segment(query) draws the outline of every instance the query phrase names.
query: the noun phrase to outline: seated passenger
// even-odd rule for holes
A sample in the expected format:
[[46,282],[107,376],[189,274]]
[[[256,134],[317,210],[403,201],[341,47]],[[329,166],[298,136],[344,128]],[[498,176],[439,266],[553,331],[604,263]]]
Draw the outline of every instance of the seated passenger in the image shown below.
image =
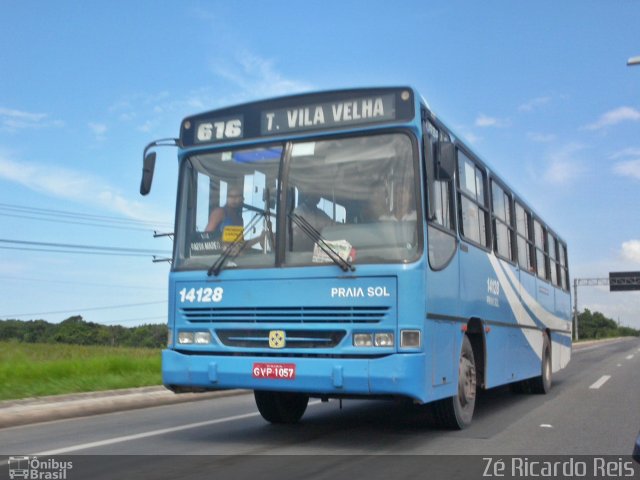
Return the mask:
[[394,201],[393,212],[390,214],[386,214],[379,216],[379,220],[386,221],[413,221],[417,220],[417,216],[415,208],[415,203],[413,199],[413,191],[409,188],[397,188],[394,193]]
[[[299,192],[298,205],[294,210],[293,213],[303,218],[316,230],[321,233],[323,228],[334,223],[330,217],[322,210],[317,206],[320,200],[320,195]],[[293,237],[293,251],[312,251],[314,242],[310,237],[301,230],[295,222],[292,223]]]
[[374,222],[381,220],[386,220],[390,215],[388,204],[388,198],[387,189],[384,183],[381,181],[373,184],[372,191],[369,204],[364,216],[365,216],[365,221]]

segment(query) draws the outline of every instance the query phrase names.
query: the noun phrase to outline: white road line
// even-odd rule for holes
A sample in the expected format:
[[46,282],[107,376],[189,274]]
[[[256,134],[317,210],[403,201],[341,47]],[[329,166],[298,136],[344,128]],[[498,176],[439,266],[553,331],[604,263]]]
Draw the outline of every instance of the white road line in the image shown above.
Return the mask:
[[48,456],[64,454],[80,450],[89,449],[123,442],[145,438],[199,427],[224,423],[241,419],[253,417],[259,415],[259,411],[246,414],[233,416],[214,420],[206,421],[162,429],[155,430],[126,436],[117,437],[99,441],[76,445],[48,451],[32,454],[36,456]]
[[610,375],[604,375],[598,380],[589,387],[591,389],[598,389],[604,385],[611,377]]
[[628,360],[630,360],[634,358],[634,355],[632,354],[630,355],[629,355],[625,358]]
[[[195,423],[168,428],[155,430],[136,434],[112,438],[83,444],[69,446],[63,448],[36,453],[30,455],[37,456],[50,456],[64,454],[77,451],[105,446],[154,436],[206,426],[220,424],[242,419],[259,416],[259,412],[252,412],[250,413]],[[315,405],[321,403],[319,400],[313,402],[309,402],[309,406]]]

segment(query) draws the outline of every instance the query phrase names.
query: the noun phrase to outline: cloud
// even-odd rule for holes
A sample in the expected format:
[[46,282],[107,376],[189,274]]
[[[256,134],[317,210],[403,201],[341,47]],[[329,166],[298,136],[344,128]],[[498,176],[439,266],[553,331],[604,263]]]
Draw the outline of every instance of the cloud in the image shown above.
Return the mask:
[[500,128],[509,126],[510,122],[507,120],[499,119],[494,117],[490,117],[481,113],[478,116],[475,121],[475,126],[480,128],[495,127]]
[[95,123],[92,122],[88,123],[88,128],[92,131],[95,136],[97,140],[103,140],[105,139],[105,135],[108,129],[107,125],[102,123]]
[[542,143],[548,143],[553,141],[557,138],[556,135],[552,134],[547,134],[535,132],[528,132],[526,137],[535,142]]
[[48,114],[42,113],[35,113],[0,107],[0,129],[12,131],[23,129],[45,128],[52,127],[60,127],[64,126],[64,122],[57,120],[50,120]]
[[637,160],[632,160],[623,162],[619,162],[614,165],[614,172],[619,175],[632,177],[640,181],[640,159],[635,159]]
[[611,155],[609,158],[614,159],[629,157],[636,157],[640,158],[640,148],[628,148],[623,150],[622,150]]
[[522,112],[530,112],[548,103],[552,100],[550,96],[542,96],[533,99],[519,106],[518,110]]
[[20,184],[30,189],[44,194],[67,199],[87,205],[92,205],[106,209],[134,219],[162,223],[171,218],[171,213],[162,214],[149,207],[135,201],[130,201],[115,188],[100,178],[94,175],[66,168],[30,162],[20,162],[9,159],[4,155],[0,153],[0,179]]
[[577,154],[583,150],[584,146],[574,143],[570,143],[551,153],[548,157],[548,166],[542,178],[547,182],[554,185],[565,185],[570,183],[584,172],[584,165],[576,158]]
[[313,89],[312,85],[306,82],[286,77],[276,69],[274,62],[244,50],[237,54],[233,59],[226,61],[216,61],[213,67],[214,74],[228,81],[241,90],[244,95],[250,97],[269,97],[296,93]]
[[636,148],[628,148],[612,154],[609,158],[613,160],[620,159],[628,159],[614,163],[613,170],[614,173],[622,176],[636,178],[634,179],[640,180],[640,149]]
[[627,261],[640,264],[640,240],[628,240],[630,241],[623,242],[621,250],[622,257]]
[[605,113],[595,122],[584,127],[587,130],[598,130],[627,121],[631,121],[635,122],[640,121],[640,111],[637,110],[631,107],[623,106]]

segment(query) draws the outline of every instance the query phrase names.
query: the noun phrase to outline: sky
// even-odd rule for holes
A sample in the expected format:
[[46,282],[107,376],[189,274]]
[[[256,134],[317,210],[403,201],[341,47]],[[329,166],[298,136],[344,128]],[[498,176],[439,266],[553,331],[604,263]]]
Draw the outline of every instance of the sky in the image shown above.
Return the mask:
[[[178,136],[181,118],[200,112],[273,96],[337,88],[407,85],[415,87],[438,115],[517,191],[568,244],[570,278],[605,278],[610,271],[640,271],[640,67],[627,67],[627,59],[640,54],[640,0],[438,1],[230,1],[163,0],[58,1],[1,0],[0,11],[0,318],[43,319],[56,323],[73,315],[104,324],[131,325],[166,322],[168,263],[152,263],[152,255],[165,258],[172,247],[169,237],[153,238],[153,232],[172,232],[177,176],[176,149],[159,149],[153,188],[147,198],[138,195],[144,146],[154,139]],[[607,287],[580,287],[578,307],[600,311],[624,325],[640,328],[640,292],[609,293]]]

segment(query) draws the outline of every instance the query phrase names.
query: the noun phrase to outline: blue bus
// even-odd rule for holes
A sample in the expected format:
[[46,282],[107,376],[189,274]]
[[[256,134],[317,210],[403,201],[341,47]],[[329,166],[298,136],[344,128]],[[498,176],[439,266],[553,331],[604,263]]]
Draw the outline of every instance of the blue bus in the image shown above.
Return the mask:
[[178,146],[179,173],[173,257],[169,281],[168,345],[162,355],[163,384],[176,393],[240,388],[253,390],[258,410],[271,423],[296,423],[304,413],[310,398],[374,398],[407,399],[416,404],[428,404],[438,425],[459,430],[471,424],[477,391],[511,383],[517,391],[546,393],[551,385],[552,373],[566,366],[571,354],[570,294],[566,243],[523,199],[436,116],[414,88],[402,87],[341,90],[281,97],[207,112],[183,119],[179,138],[154,141],[145,148],[141,194],[150,192],[157,146]]

